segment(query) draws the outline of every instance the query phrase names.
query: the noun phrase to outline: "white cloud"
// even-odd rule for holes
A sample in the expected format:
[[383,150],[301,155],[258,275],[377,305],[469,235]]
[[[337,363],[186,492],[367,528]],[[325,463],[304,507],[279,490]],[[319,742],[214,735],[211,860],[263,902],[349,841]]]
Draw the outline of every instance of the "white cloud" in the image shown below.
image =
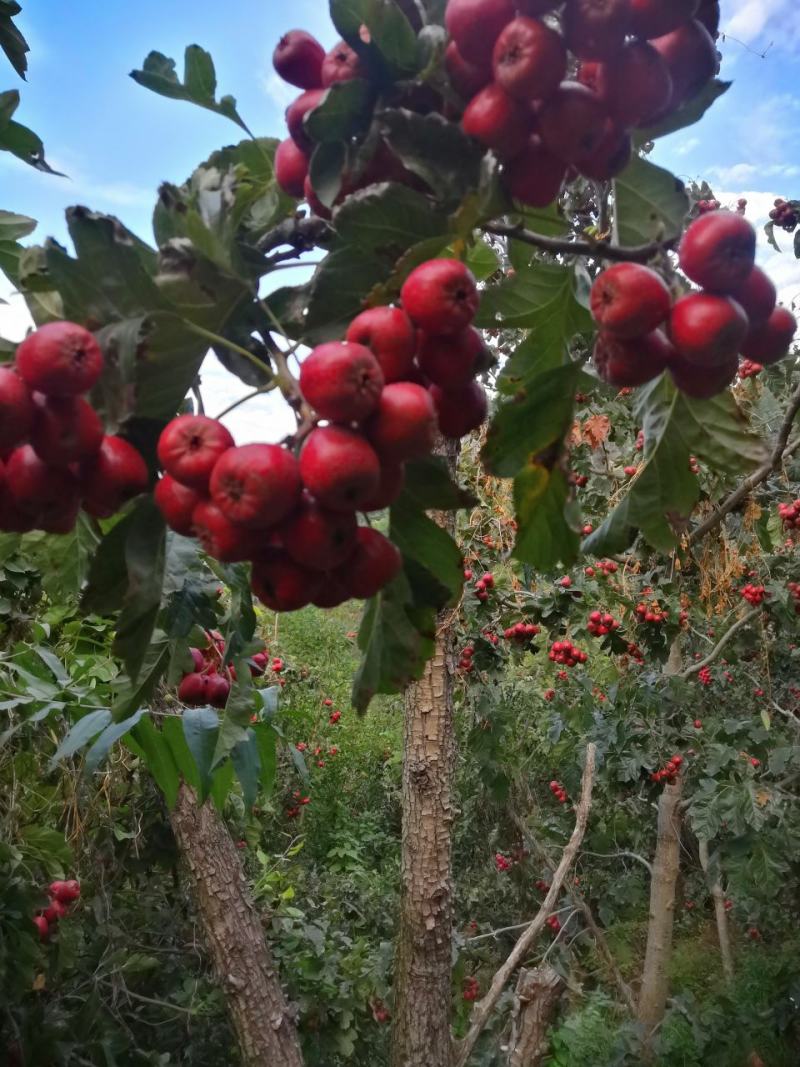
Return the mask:
[[800,9],[795,0],[729,0],[723,11],[722,31],[749,46],[756,46],[758,51],[769,46],[793,49],[800,40]]
[[684,156],[693,151],[701,145],[701,140],[697,137],[690,137],[680,143],[680,144],[674,151],[676,156]]

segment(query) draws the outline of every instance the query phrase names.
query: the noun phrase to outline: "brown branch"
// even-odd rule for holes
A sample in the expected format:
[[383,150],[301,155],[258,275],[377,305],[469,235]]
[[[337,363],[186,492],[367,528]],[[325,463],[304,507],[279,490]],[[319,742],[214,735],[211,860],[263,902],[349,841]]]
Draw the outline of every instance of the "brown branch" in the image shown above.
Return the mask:
[[777,470],[786,454],[792,455],[800,446],[800,441],[796,442],[789,448],[788,443],[793,424],[800,408],[800,385],[791,398],[770,459],[752,474],[703,522],[693,530],[689,538],[689,544],[695,544],[711,531],[755,489],[764,482]]
[[485,232],[498,236],[511,238],[553,254],[584,256],[618,262],[631,262],[646,263],[658,254],[673,249],[679,240],[677,236],[664,241],[657,241],[637,246],[616,246],[605,240],[589,241],[575,241],[549,237],[527,230],[522,226],[493,221],[482,226]]
[[754,618],[762,613],[763,608],[759,606],[753,608],[729,628],[712,650],[704,659],[690,666],[679,675],[680,678],[686,680],[714,662],[731,638]]
[[591,804],[595,768],[596,746],[591,742],[587,747],[580,799],[576,807],[576,822],[570,839],[555,870],[550,888],[536,916],[518,940],[510,955],[496,973],[486,994],[475,1006],[470,1027],[464,1039],[454,1047],[453,1067],[465,1067],[477,1041],[486,1025],[511,976],[525,957],[544,927],[545,921],[554,908],[569,870],[573,864],[586,830]]
[[[258,251],[265,254],[284,245],[289,245],[297,256],[318,246],[324,247],[331,238],[333,232],[328,222],[315,216],[306,217],[294,216],[280,223],[261,238],[257,244]],[[270,265],[280,261],[278,257],[272,258]],[[290,258],[281,253],[281,258]]]

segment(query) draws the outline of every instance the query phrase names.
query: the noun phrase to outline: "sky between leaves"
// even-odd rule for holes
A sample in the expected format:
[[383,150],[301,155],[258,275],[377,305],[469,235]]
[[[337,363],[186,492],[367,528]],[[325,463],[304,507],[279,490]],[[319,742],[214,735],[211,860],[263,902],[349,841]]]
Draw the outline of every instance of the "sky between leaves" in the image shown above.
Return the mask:
[[[285,137],[283,110],[297,93],[278,79],[271,66],[271,52],[280,34],[295,26],[310,30],[329,48],[335,39],[324,0],[168,0],[105,1],[23,0],[23,13],[17,20],[31,47],[27,84],[22,84],[4,60],[0,61],[0,89],[21,88],[22,103],[16,117],[44,139],[49,164],[69,177],[60,178],[36,172],[8,154],[0,152],[0,208],[35,217],[40,225],[30,239],[34,244],[50,234],[66,244],[64,209],[75,203],[115,215],[142,238],[152,240],[150,220],[157,187],[163,179],[179,183],[216,148],[239,140],[241,132],[227,120],[191,106],[159,97],[138,86],[127,76],[153,48],[177,60],[180,73],[185,45],[196,42],[210,51],[217,67],[219,95],[232,94],[245,121],[259,135]],[[800,6],[796,0],[722,0],[722,76],[735,84],[699,125],[660,141],[651,159],[687,180],[706,178],[723,204],[732,206],[740,195],[749,199],[748,216],[760,229],[775,197],[800,198],[800,97],[796,92],[797,63],[800,58]],[[292,415],[277,397],[254,400],[226,420],[239,441],[276,440],[292,430]],[[800,302],[800,263],[791,252],[791,237],[779,231],[782,256],[769,249],[762,234],[759,257],[778,285],[783,303]],[[209,414],[217,414],[246,390],[211,358],[203,370],[203,390]],[[19,341],[30,324],[22,301],[0,277],[0,335]],[[305,280],[304,270],[280,272],[281,285]]]

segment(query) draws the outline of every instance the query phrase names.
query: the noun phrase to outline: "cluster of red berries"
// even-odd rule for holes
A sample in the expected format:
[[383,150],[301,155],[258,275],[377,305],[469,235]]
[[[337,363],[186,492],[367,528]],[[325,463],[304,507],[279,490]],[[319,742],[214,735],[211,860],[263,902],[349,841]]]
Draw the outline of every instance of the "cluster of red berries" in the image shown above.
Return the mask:
[[644,654],[637,644],[630,642],[627,647],[627,652],[635,661],[641,665],[645,662]]
[[588,659],[587,653],[574,646],[569,640],[553,642],[547,657],[552,661],[567,667],[572,668],[579,664],[585,664]]
[[[274,611],[294,611],[310,603],[323,608],[334,607],[351,598],[369,599],[395,577],[403,563],[398,549],[376,529],[358,525],[356,513],[382,510],[397,498],[404,482],[404,461],[429,454],[439,433],[460,438],[484,420],[488,404],[483,389],[471,378],[484,347],[479,334],[470,325],[480,303],[476,283],[468,269],[457,260],[432,260],[413,271],[402,288],[403,309],[391,307],[371,308],[352,321],[345,343],[328,343],[315,348],[301,365],[300,386],[304,398],[327,425],[317,425],[306,437],[298,458],[289,448],[273,444],[236,445],[223,424],[201,415],[182,415],[170,422],[160,437],[157,455],[166,473],[156,488],[156,501],[171,528],[186,536],[197,536],[210,556],[225,562],[253,561],[252,586],[259,599]],[[423,372],[425,385],[411,379]]]
[[791,504],[778,504],[778,512],[783,524],[786,529],[800,529],[800,499],[796,499]]
[[651,774],[651,781],[658,783],[664,781],[672,781],[677,777],[684,761],[682,756],[678,755],[674,755],[664,767],[656,771]]
[[541,628],[537,625],[520,621],[514,625],[505,629],[502,636],[507,640],[511,640],[521,644],[527,643],[541,632]]
[[49,906],[33,917],[33,921],[38,931],[40,940],[47,941],[58,926],[59,921],[68,915],[70,905],[77,901],[80,897],[81,892],[79,883],[75,880],[55,881],[48,886],[48,893],[50,900]]
[[565,804],[567,801],[567,793],[564,787],[557,781],[554,780],[549,783],[549,788],[555,799],[561,804]]
[[561,924],[559,919],[557,915],[552,915],[545,920],[546,924],[551,930],[555,934],[559,933],[561,929]]
[[760,606],[769,595],[763,585],[757,585],[749,583],[740,590],[740,595],[750,604],[755,607]]
[[757,376],[765,370],[763,365],[752,360],[743,359],[740,364],[738,373],[741,380],[746,380]]
[[603,637],[614,631],[618,630],[621,625],[620,621],[616,619],[611,614],[598,611],[593,611],[589,616],[587,627],[590,634],[597,637]]
[[546,893],[550,890],[550,884],[539,878],[534,884],[534,888],[536,888],[539,892]]
[[721,206],[720,202],[715,199],[703,199],[697,202],[696,206],[698,214],[701,215],[720,210]]
[[800,219],[800,204],[796,201],[788,202],[781,198],[774,200],[774,207],[769,213],[769,218],[778,226],[788,232],[793,232],[797,226]]
[[475,650],[473,646],[468,645],[461,651],[458,663],[458,668],[469,674],[473,671],[474,667],[473,659]]
[[574,472],[570,472],[569,479],[570,483],[574,485],[577,488],[584,488],[588,483],[588,475],[581,475]]
[[660,625],[667,621],[669,616],[669,609],[660,609],[656,603],[649,604],[642,602],[636,605],[635,612],[639,617],[640,622]]
[[793,599],[796,613],[800,615],[800,583],[791,581],[787,583],[787,587]]
[[544,700],[548,702],[552,702],[556,696],[556,689],[550,688],[544,691],[543,696]]
[[628,465],[623,468],[623,473],[628,477],[632,477],[637,474],[638,468],[636,465]]
[[462,996],[464,1001],[473,1002],[479,998],[480,992],[478,979],[473,976],[471,976],[464,979]]
[[[189,648],[193,668],[186,672],[178,689],[178,698],[188,706],[209,706],[219,708],[225,708],[230,692],[231,684],[236,678],[235,667],[224,665],[225,639],[218,631],[210,631],[207,635],[207,643],[204,649]],[[249,667],[252,676],[261,676],[266,672],[269,662],[268,649],[251,656]],[[283,661],[275,657],[272,663],[273,672],[278,673],[283,667]]]
[[712,685],[713,679],[712,673],[710,667],[703,667],[698,673],[698,680],[702,686],[708,687]]
[[[770,278],[755,263],[756,233],[744,216],[731,211],[718,211],[698,217],[686,230],[679,249],[679,263],[686,276],[702,288],[673,300],[673,293],[659,273],[643,265],[627,262],[612,265],[597,277],[591,291],[591,311],[600,328],[593,359],[600,377],[616,387],[642,385],[669,369],[679,390],[694,398],[708,398],[728,387],[737,375],[740,356],[767,366],[787,356],[798,323],[786,308],[776,306],[777,292]],[[667,335],[660,328],[667,324]]]
[[697,457],[690,455],[689,458],[689,472],[695,475],[700,475],[700,466]]
[[85,395],[97,384],[104,367],[104,356],[94,336],[81,326],[70,322],[56,322],[45,325],[28,336],[17,348],[14,366],[0,366],[0,529],[21,534],[36,529],[53,534],[67,534],[74,528],[80,509],[97,518],[109,518],[129,500],[147,489],[149,477],[145,462],[138,450],[120,436],[105,436],[102,420]]
[[514,863],[507,857],[501,853],[497,853],[494,858],[495,862],[495,867],[498,873],[504,873],[511,869]]
[[588,566],[583,570],[586,577],[592,578],[596,577],[599,570],[601,577],[606,577],[618,571],[618,564],[612,560],[601,560],[594,566]]
[[494,588],[494,575],[488,572],[475,581],[475,590],[477,599],[481,602],[487,602],[489,595],[489,591]]
[[380,998],[375,998],[371,1003],[372,1012],[374,1020],[379,1024],[385,1024],[391,1020],[391,1013],[384,1003]]

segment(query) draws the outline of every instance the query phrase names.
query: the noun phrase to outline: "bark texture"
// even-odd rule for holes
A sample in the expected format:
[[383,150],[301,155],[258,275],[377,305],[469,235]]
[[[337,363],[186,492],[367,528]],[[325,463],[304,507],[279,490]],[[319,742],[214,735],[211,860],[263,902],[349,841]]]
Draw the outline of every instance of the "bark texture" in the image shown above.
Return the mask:
[[521,970],[516,987],[511,1039],[509,1045],[508,1067],[540,1067],[548,1051],[548,1032],[564,987],[563,978],[550,966],[545,964],[530,970]]
[[723,971],[726,981],[731,982],[734,977],[734,965],[729,932],[728,915],[725,909],[725,899],[723,889],[717,876],[711,877],[709,873],[709,851],[708,842],[704,840],[699,840],[699,853],[700,863],[707,880],[714,904],[717,930]]
[[219,981],[226,995],[233,1024],[245,1067],[302,1067],[303,1061],[295,1026],[267,945],[259,916],[244,879],[240,859],[225,825],[211,803],[199,806],[192,790],[183,784],[170,818],[174,834],[186,865],[192,895]]
[[653,865],[647,945],[639,1001],[638,1018],[644,1029],[646,1042],[663,1020],[668,994],[668,971],[672,950],[676,887],[679,872],[682,776],[665,786],[659,801],[657,843]]

